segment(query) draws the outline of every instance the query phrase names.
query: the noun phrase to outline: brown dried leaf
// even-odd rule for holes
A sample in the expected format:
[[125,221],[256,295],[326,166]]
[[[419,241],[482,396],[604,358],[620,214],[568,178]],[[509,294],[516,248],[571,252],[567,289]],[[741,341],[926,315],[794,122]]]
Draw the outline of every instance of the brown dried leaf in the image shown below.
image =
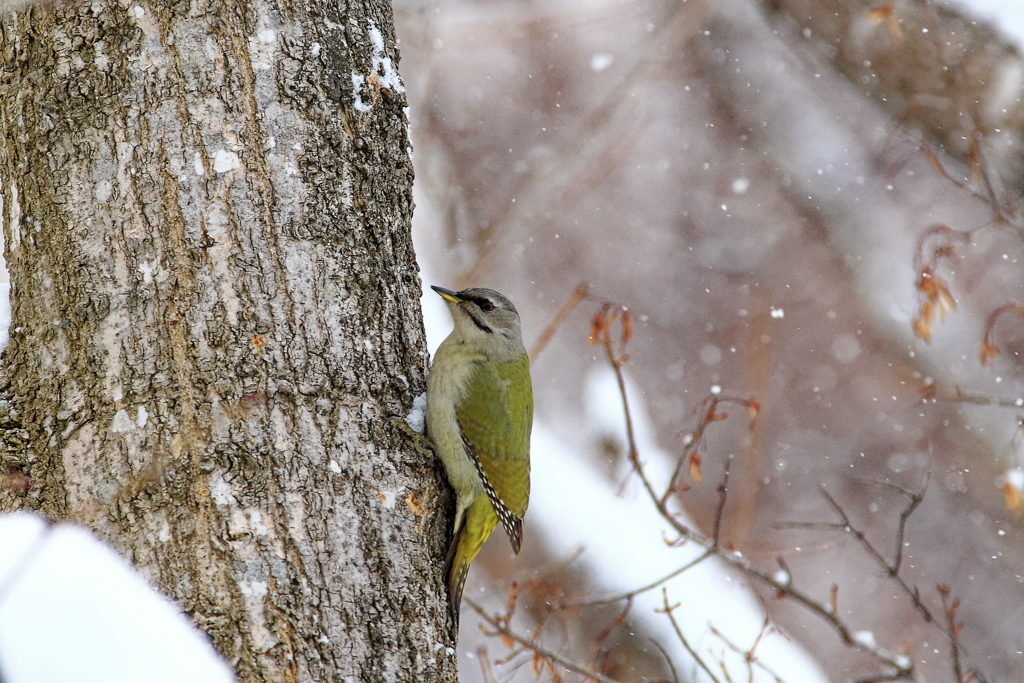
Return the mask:
[[760,402],[756,399],[751,399],[748,405],[748,410],[749,416],[751,420],[755,419],[761,410]]
[[595,345],[603,342],[606,335],[609,324],[606,310],[603,308],[597,311],[592,318],[591,327],[588,336],[588,344]]
[[937,279],[929,267],[923,267],[915,284],[916,288],[929,299],[935,298],[937,288]]
[[895,13],[892,4],[887,3],[878,6],[872,9],[867,12],[867,19],[872,26],[877,26],[887,19]]
[[1024,498],[1021,491],[1012,483],[1007,479],[1002,486],[1002,491],[1004,498],[1004,503],[1006,507],[1015,517],[1019,517],[1024,510]]
[[518,593],[518,582],[512,582],[510,588],[507,600],[507,606],[510,613],[514,610],[516,604]]
[[947,609],[947,617],[951,622],[955,620],[957,611],[959,607],[960,603],[959,599],[955,598]]
[[939,284],[937,299],[940,321],[945,321],[946,315],[956,309],[956,303],[951,294],[944,280],[937,279]]
[[987,339],[983,339],[979,356],[980,363],[984,367],[988,367],[992,362],[1000,353],[999,349]]
[[922,304],[921,311],[915,317],[913,323],[913,329],[915,337],[930,343],[932,339],[932,329],[931,325],[932,307],[928,301]]
[[701,482],[701,456],[697,453],[693,453],[691,456],[689,466],[689,472],[691,477],[695,483],[700,484]]
[[535,676],[539,678],[544,669],[545,661],[544,657],[538,652],[534,652],[531,663],[531,668]]

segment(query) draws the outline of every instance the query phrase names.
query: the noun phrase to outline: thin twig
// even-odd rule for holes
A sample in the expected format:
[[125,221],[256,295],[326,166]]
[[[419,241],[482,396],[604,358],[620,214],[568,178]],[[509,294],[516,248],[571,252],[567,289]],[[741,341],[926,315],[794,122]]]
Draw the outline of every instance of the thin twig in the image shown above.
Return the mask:
[[693,649],[685,637],[673,615],[673,610],[680,606],[678,603],[670,606],[667,596],[667,589],[663,587],[663,596],[664,606],[663,610],[656,610],[667,615],[678,638],[683,646],[700,667],[716,683],[721,683],[715,675],[705,663],[698,653]]
[[[642,475],[642,466],[639,460],[639,453],[636,441],[634,427],[626,389],[625,379],[622,370],[626,356],[622,355],[616,357],[613,349],[611,337],[608,328],[612,322],[608,314],[608,305],[606,305],[598,315],[604,316],[606,322],[599,340],[606,352],[607,357],[615,375],[622,401],[626,424],[629,459],[635,471],[641,474],[640,479],[652,500],[659,501],[648,478]],[[664,506],[659,504],[659,510],[663,510]]]
[[901,513],[896,538],[896,549],[892,563],[887,561],[869,540],[864,532],[855,526],[845,511],[828,491],[824,487],[820,487],[820,492],[840,520],[839,522],[781,522],[774,525],[779,528],[829,529],[841,531],[855,538],[862,547],[885,571],[888,577],[892,579],[910,599],[913,605],[922,615],[926,622],[933,623],[948,637],[949,633],[937,622],[931,612],[921,599],[919,591],[908,584],[899,573],[902,559],[906,523],[912,513],[917,509],[924,497],[924,489],[918,492],[912,492],[901,487],[891,486],[911,500]]
[[723,478],[718,487],[719,499],[714,519],[712,539],[712,549],[717,550],[720,544],[720,536],[721,524],[727,499],[728,492],[728,488],[732,459],[730,456],[725,462]]
[[531,363],[535,362],[539,355],[550,341],[558,329],[581,301],[586,297],[590,286],[583,281],[576,287],[541,333],[530,350],[529,357]]
[[482,675],[485,683],[498,683],[497,679],[492,668],[488,652],[486,647],[482,646],[476,650],[477,657],[480,663]]
[[573,600],[562,602],[559,607],[569,607],[594,606],[613,603],[623,600],[630,600],[641,594],[654,589],[690,569],[714,554],[712,550],[706,550],[696,558],[676,569],[664,576],[641,587],[625,592],[594,599],[582,600]]
[[761,662],[755,655],[756,649],[770,628],[770,619],[766,616],[761,628],[752,646],[745,651],[733,643],[723,634],[714,627],[710,627],[711,632],[725,643],[727,647],[743,657],[748,667],[748,680],[753,682],[753,666],[756,666],[774,678],[777,683],[784,683],[784,679],[772,669]]
[[987,406],[1011,408],[1020,410],[1024,405],[1024,397],[1016,398],[1007,398],[987,395],[975,392],[965,391],[956,386],[952,395],[947,395],[937,391],[934,392],[936,399],[964,403],[968,403]]
[[463,602],[467,604],[478,613],[478,615],[501,635],[514,641],[537,654],[561,665],[568,670],[589,678],[598,683],[621,683],[614,679],[592,670],[543,647],[532,640],[528,639],[514,631],[501,619],[493,617],[486,612],[483,608],[470,598],[463,597]]
[[[650,499],[660,514],[680,536],[698,544],[728,565],[786,595],[826,621],[846,645],[867,653],[903,677],[911,676],[913,669],[912,662],[894,657],[877,647],[855,638],[852,629],[843,622],[836,613],[793,586],[791,581],[785,585],[779,583],[770,575],[754,567],[740,555],[724,552],[716,546],[713,539],[708,539],[683,524],[667,509],[666,502],[656,494],[653,486],[640,463],[622,370],[626,358],[623,354],[617,358],[613,350],[609,331],[610,317],[605,308],[595,316],[591,339],[604,345],[608,359],[617,378],[627,424],[628,445],[634,469]],[[756,405],[751,402],[752,414]]]
[[[963,626],[963,622],[957,622],[957,613],[959,606],[959,599],[955,598],[950,599],[951,590],[947,585],[939,584],[937,588],[941,598],[947,627],[950,637],[950,660],[956,683],[967,683],[962,668],[958,638],[960,632]],[[969,673],[971,679],[975,677]]]
[[678,675],[672,660],[662,645],[654,638],[647,639],[657,648],[664,658],[669,669],[672,675],[672,679],[673,683],[679,683]]

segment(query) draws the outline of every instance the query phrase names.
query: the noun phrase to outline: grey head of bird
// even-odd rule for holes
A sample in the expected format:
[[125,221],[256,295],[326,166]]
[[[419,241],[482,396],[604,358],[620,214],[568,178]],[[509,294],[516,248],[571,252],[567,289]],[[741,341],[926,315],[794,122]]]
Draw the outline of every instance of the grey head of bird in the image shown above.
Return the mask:
[[523,348],[520,317],[515,307],[509,299],[495,290],[484,288],[469,288],[457,292],[432,285],[432,289],[445,299],[452,314],[454,325],[453,337],[464,343],[498,355],[511,355],[521,353]]

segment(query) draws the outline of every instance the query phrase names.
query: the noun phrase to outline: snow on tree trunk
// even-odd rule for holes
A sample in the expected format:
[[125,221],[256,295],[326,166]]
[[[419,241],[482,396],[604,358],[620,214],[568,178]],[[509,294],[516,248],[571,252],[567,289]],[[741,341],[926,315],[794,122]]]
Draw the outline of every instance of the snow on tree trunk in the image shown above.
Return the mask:
[[9,486],[0,487],[0,508],[37,508],[52,518],[78,520],[112,543],[207,631],[243,681],[451,680],[455,670],[441,578],[447,497],[440,476],[387,417],[404,416],[423,389],[426,355],[418,302],[420,288],[410,237],[412,168],[390,8],[386,2],[205,2],[156,4],[145,0],[94,0],[90,3],[32,7],[2,18],[0,82],[0,194],[13,301],[12,340],[4,355],[3,466]]

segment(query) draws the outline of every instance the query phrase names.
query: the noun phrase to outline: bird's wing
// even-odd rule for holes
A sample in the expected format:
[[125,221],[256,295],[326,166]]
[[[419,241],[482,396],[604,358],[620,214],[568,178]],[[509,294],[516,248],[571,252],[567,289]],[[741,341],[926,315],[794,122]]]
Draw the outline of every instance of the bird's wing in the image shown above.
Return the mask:
[[519,359],[498,363],[481,362],[476,363],[464,397],[457,407],[456,411],[464,442],[476,465],[484,487],[517,554],[521,544],[522,522],[528,503],[530,485],[529,474],[529,450],[533,411],[532,386],[529,373],[529,361],[525,354]]

